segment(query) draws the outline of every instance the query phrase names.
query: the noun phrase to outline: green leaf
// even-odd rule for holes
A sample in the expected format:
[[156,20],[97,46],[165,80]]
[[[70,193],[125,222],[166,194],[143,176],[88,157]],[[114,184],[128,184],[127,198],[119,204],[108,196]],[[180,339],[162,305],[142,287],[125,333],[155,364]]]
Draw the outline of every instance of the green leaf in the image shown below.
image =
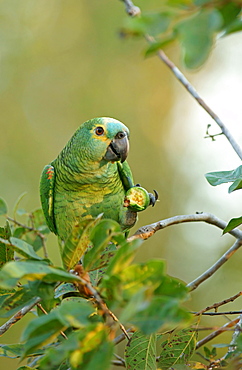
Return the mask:
[[40,370],[61,369],[60,365],[65,363],[70,364],[72,369],[93,370],[106,370],[110,369],[112,354],[113,356],[113,343],[108,340],[108,334],[105,326],[102,323],[92,324],[80,330],[75,331],[69,335],[67,340],[63,341],[55,347],[47,349],[45,355],[40,362]]
[[145,53],[145,57],[149,56],[155,53],[160,49],[162,49],[166,47],[168,45],[172,43],[175,39],[175,35],[173,34],[172,34],[161,40],[153,42],[150,45],[146,50]]
[[93,305],[88,300],[78,297],[70,297],[72,298],[67,298],[63,300],[59,308],[58,309],[59,315],[60,315],[65,319],[69,326],[77,328],[83,328],[84,326],[89,324],[89,318],[95,311],[95,309]]
[[6,215],[7,213],[7,205],[5,201],[1,198],[0,199],[0,215]]
[[26,228],[22,227],[18,227],[14,229],[13,234],[14,237],[20,239],[25,235],[27,231]]
[[229,193],[230,193],[235,190],[242,188],[242,166],[240,166],[234,170],[228,171],[223,171],[207,173],[205,176],[207,180],[212,186],[216,186],[224,183],[233,182],[233,183],[229,188]]
[[239,226],[242,224],[242,216],[240,217],[231,219],[223,231],[223,234],[230,232],[230,231]]
[[23,356],[25,357],[37,349],[48,343],[50,343],[57,338],[61,331],[63,331],[70,327],[79,328],[83,329],[87,325],[89,324],[89,316],[94,313],[94,308],[89,301],[79,298],[74,298],[67,300],[63,301],[61,305],[57,309],[53,310],[47,315],[40,316],[34,320],[30,322],[23,333],[22,338],[25,342]]
[[45,262],[29,261],[12,261],[4,265],[4,266],[0,272],[0,286],[4,289],[12,289],[17,284],[18,280],[23,278],[31,280],[40,280],[51,283],[61,281],[70,282],[77,281],[81,281],[78,277],[67,272],[61,269],[49,266]]
[[32,246],[26,242],[20,239],[13,237],[11,237],[10,240],[11,245],[13,246],[15,251],[19,253],[21,255],[25,257],[34,259],[38,260],[42,260],[42,257],[38,256],[35,252]]
[[81,369],[84,370],[104,370],[102,369],[109,370],[111,367],[111,362],[113,355],[113,351],[114,347],[113,342],[101,340],[100,345],[93,349],[90,353],[86,352],[83,357],[83,360],[81,364]]
[[242,188],[242,179],[238,179],[235,181],[234,182],[229,188],[228,191],[230,193],[236,190],[238,190]]
[[232,33],[238,32],[242,30],[242,19],[238,19],[240,18],[237,19],[233,22],[227,26],[225,33],[225,35],[228,35]]
[[241,11],[241,5],[237,4],[234,2],[229,2],[221,5],[223,6],[217,8],[221,14],[223,19],[223,27],[225,27],[226,28],[231,26],[235,21],[240,19],[236,17],[240,16],[239,15]]
[[118,249],[117,248],[115,244],[111,243],[110,243],[103,253],[100,254],[99,259],[100,260],[96,260],[96,263],[93,263],[92,267],[92,271],[89,271],[89,274],[92,285],[96,286],[106,271],[111,260],[116,254]]
[[131,242],[127,242],[120,247],[114,257],[111,261],[106,271],[106,275],[115,275],[121,273],[126,267],[130,265],[130,264],[133,260],[137,251],[137,250],[142,243],[142,239],[136,239]]
[[146,263],[134,264],[123,269],[120,273],[120,278],[122,282],[122,288],[126,297],[131,297],[139,290],[144,287],[150,291],[155,291],[160,285],[165,273],[165,263],[163,260],[153,259],[155,260],[150,260]]
[[196,347],[197,337],[197,332],[189,328],[181,330],[174,335],[171,335],[171,338],[162,343],[162,349],[161,353],[159,357],[158,365],[164,370],[168,370],[175,365],[182,364],[187,364],[194,352]]
[[216,32],[220,29],[222,18],[219,12],[215,9],[211,10],[202,10],[191,17],[187,18],[175,26],[175,31],[181,43],[183,54],[183,60],[186,67],[192,69],[197,68],[203,64],[208,57],[210,52],[213,45],[214,40]]
[[23,192],[18,198],[14,206],[13,213],[13,218],[16,219],[16,215],[19,205],[22,200],[27,194],[27,192]]
[[0,347],[0,356],[11,358],[19,358],[22,356],[23,348],[23,344],[17,343],[19,344],[5,344],[7,345],[1,344]]
[[113,220],[105,220],[101,220],[93,229],[91,233],[90,237],[93,247],[86,252],[83,259],[83,265],[85,270],[88,271],[98,267],[103,264],[102,258],[100,257],[102,253],[106,248],[109,249],[109,244],[117,234],[122,237],[125,243],[125,238],[121,232],[121,228],[119,224]]
[[94,308],[89,301],[83,299],[78,297],[64,300],[60,306],[54,310],[53,310],[47,315],[40,316],[34,320],[30,322],[23,333],[22,340],[26,341],[24,348],[24,355],[27,355],[41,346],[53,340],[58,336],[60,331],[63,331],[69,327],[79,328],[83,328],[84,326],[89,324],[89,316],[94,313]]
[[[9,239],[11,235],[11,231],[10,226],[8,220],[5,227],[0,227],[0,267],[1,267],[6,263],[14,259],[14,250],[10,247],[8,241],[6,245],[5,241],[6,239],[8,240]],[[1,239],[3,239],[2,243],[1,240]]]
[[79,292],[77,288],[74,284],[69,283],[65,283],[60,285],[59,285],[55,291],[54,297],[57,298],[58,298],[66,294],[70,293],[74,293]]
[[31,304],[32,300],[34,302],[36,298],[36,295],[34,295],[25,287],[21,287],[20,289],[9,296],[6,296],[5,300],[2,303],[0,310],[0,317],[8,317],[13,315],[26,305]]
[[134,370],[132,369],[139,370],[153,370],[157,369],[156,364],[156,335],[153,334],[148,336],[138,331],[136,331],[132,336],[130,341],[127,345],[125,351],[125,358],[127,369]]
[[24,346],[23,357],[25,357],[31,353],[35,350],[48,343],[54,340],[58,335],[60,331],[64,331],[68,326],[68,323],[64,321],[62,317],[59,317],[57,309],[46,315],[40,316],[36,319],[30,322],[26,328],[22,336],[22,340],[26,341]]
[[139,328],[143,333],[148,335],[157,331],[158,330],[169,330],[173,327],[179,323],[183,323],[189,321],[191,317],[185,308],[180,307],[180,300],[171,297],[161,296],[154,296],[150,298],[145,295],[145,292],[140,291],[133,296],[122,312],[120,316],[120,321],[123,322],[130,323],[135,326]]
[[38,209],[36,210],[30,214],[30,218],[32,222],[35,229],[39,230],[43,234],[51,232],[47,226],[44,214],[42,209]]
[[79,224],[75,226],[72,233],[65,243],[62,255],[63,264],[66,269],[69,270],[75,266],[80,260],[83,255],[88,248],[91,247],[90,236],[91,232],[93,228],[100,220],[101,215],[95,219],[89,219],[83,221]]
[[39,249],[43,247],[43,241],[41,237],[35,232],[37,231],[27,231],[29,232],[25,232],[24,236],[23,234],[23,239],[29,244],[33,247],[34,251],[38,251]]
[[161,33],[165,32],[168,28],[174,13],[175,12],[158,12],[154,13],[144,13],[138,17],[129,18],[125,19],[125,23],[122,32],[126,35],[139,36],[147,34],[154,36]]

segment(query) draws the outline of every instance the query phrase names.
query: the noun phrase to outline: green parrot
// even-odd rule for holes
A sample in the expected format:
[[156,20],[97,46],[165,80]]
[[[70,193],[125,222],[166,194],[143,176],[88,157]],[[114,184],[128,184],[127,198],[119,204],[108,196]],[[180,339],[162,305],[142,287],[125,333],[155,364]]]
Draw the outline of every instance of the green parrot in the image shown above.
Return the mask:
[[[95,218],[102,213],[104,218],[113,219],[119,223],[123,231],[127,231],[136,223],[137,211],[145,209],[149,204],[153,205],[158,197],[155,191],[155,195],[147,193],[145,189],[138,186],[134,187],[132,173],[126,160],[129,150],[129,130],[124,124],[113,118],[100,117],[89,120],[81,125],[54,161],[43,168],[40,184],[40,193],[42,206],[49,229],[59,236],[60,240],[65,241],[72,233],[73,228],[84,219]],[[136,199],[145,198],[144,204],[140,207],[134,199],[130,204],[130,200],[133,196],[132,192],[135,193]]]

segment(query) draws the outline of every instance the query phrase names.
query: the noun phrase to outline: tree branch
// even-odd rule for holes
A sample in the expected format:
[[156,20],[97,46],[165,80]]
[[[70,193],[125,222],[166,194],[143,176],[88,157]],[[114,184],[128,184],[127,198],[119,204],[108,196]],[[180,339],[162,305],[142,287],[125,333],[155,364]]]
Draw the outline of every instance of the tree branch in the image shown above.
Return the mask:
[[[73,273],[80,278],[80,283],[75,283],[75,284],[81,293],[85,292],[86,295],[91,296],[93,297],[97,305],[103,313],[105,316],[110,318],[119,325],[120,328],[128,340],[130,340],[129,334],[123,325],[111,310],[109,309],[97,290],[93,287],[89,279],[89,275],[84,271],[82,265],[76,265],[76,266]],[[83,287],[85,288],[83,291]]]
[[226,359],[231,358],[231,357],[234,353],[237,347],[237,340],[240,335],[242,331],[242,315],[240,315],[240,318],[237,324],[236,324],[232,339],[232,340],[229,346],[228,351],[222,359]]
[[215,337],[228,330],[230,330],[230,328],[234,326],[239,322],[240,318],[241,317],[237,317],[237,318],[227,323],[212,333],[205,337],[201,340],[197,342],[196,349],[200,348],[202,346],[211,340],[215,338]]
[[[227,226],[227,223],[214,215],[206,212],[196,212],[198,213],[187,215],[180,215],[159,221],[149,225],[143,226],[136,231],[135,234],[127,239],[129,241],[139,238],[145,240],[152,236],[156,231],[163,229],[169,226],[176,225],[181,223],[196,222],[203,222],[214,225],[222,230]],[[237,239],[242,239],[242,231],[236,228],[228,232]]]
[[232,302],[236,299],[242,295],[242,291],[240,291],[240,292],[231,297],[224,300],[220,302],[214,303],[214,304],[203,309],[198,312],[195,313],[196,316],[198,316],[205,313],[205,312],[210,310],[214,308],[216,313],[217,308],[228,303]]
[[19,311],[11,318],[0,327],[0,336],[1,336],[13,325],[25,316],[35,305],[41,301],[41,298],[37,297],[33,303],[24,307]]
[[[215,112],[208,106],[195,89],[183,74],[167,56],[161,48],[157,53],[158,57],[165,63],[175,76],[192,96],[198,103],[210,116],[217,124],[220,128],[222,132],[225,136],[240,159],[242,159],[242,150],[241,148],[232,135],[226,126],[221,120]],[[152,38],[150,36],[146,36],[148,41],[152,42]]]
[[197,278],[188,284],[187,285],[188,289],[189,287],[191,291],[196,289],[199,285],[210,277],[226,262],[227,262],[230,257],[239,249],[242,244],[242,240],[240,239],[238,239],[232,246],[227,252],[225,252],[221,258],[206,271],[201,275]]
[[[186,89],[190,94],[198,103],[210,116],[217,124],[220,128],[222,132],[225,136],[240,159],[242,159],[242,149],[236,141],[226,126],[221,120],[218,116],[205,102],[200,96],[196,90],[187,79],[174,63],[169,59],[162,49],[157,50],[157,55],[161,61],[165,63],[167,66]],[[141,10],[137,7],[129,0],[122,0],[125,4],[127,13],[132,16],[141,15]],[[155,39],[149,35],[145,35],[146,40],[151,44],[155,42]]]
[[[227,226],[226,222],[209,213],[205,213],[201,212],[203,213],[199,213],[188,215],[182,215],[176,216],[163,220],[157,222],[150,225],[143,226],[132,236],[127,239],[129,241],[139,238],[146,240],[150,237],[157,231],[169,226],[178,224],[182,223],[193,222],[205,222],[213,225],[223,230]],[[225,252],[221,258],[205,272],[193,281],[186,285],[192,290],[196,289],[199,285],[210,277],[239,249],[242,244],[242,231],[238,229],[232,229],[229,233],[237,239],[236,241],[227,252]]]

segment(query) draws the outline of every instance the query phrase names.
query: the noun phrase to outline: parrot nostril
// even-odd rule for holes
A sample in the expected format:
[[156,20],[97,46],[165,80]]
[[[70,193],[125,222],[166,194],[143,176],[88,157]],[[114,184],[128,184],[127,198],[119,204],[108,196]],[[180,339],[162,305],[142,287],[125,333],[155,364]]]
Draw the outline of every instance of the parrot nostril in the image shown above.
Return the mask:
[[126,132],[121,131],[120,133],[119,131],[115,137],[117,139],[122,139],[127,136]]

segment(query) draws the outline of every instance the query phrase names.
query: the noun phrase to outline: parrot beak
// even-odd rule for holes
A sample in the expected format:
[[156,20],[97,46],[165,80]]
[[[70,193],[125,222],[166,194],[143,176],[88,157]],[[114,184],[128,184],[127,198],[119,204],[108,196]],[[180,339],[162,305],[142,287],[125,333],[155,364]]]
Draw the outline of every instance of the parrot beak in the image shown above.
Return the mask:
[[126,159],[128,155],[129,149],[129,142],[128,137],[126,132],[122,131],[120,131],[111,142],[108,147],[106,153],[104,157],[105,160],[113,162],[117,161],[121,161],[122,164]]

